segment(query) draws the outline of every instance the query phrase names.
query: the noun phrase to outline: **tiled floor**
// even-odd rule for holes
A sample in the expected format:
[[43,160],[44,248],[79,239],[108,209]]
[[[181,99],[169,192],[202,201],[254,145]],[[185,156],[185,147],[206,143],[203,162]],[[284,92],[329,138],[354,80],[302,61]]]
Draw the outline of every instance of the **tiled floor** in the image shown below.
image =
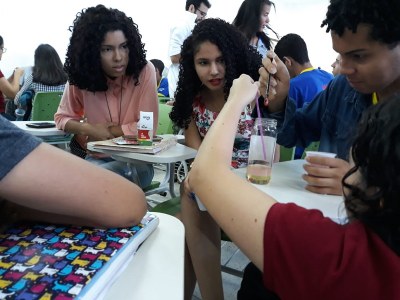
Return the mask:
[[[238,270],[242,271],[249,261],[248,259],[233,243],[225,241],[221,241],[221,264],[232,268]],[[236,299],[236,294],[240,286],[241,278],[224,272],[222,272],[223,283],[224,293],[224,299],[229,300]],[[170,199],[169,192],[165,197],[160,195],[154,195],[148,196],[148,202],[152,207],[157,202],[164,201]],[[161,180],[164,175],[162,170],[156,169],[155,174],[154,180]],[[198,300],[202,299],[198,287],[196,287],[192,300]],[[179,184],[175,183],[175,193],[179,195]]]

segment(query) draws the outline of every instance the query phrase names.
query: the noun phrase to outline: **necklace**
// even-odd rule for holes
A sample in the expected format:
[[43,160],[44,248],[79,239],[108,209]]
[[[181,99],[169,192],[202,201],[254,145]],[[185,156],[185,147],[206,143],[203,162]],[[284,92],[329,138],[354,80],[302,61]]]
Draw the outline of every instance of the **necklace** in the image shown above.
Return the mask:
[[[122,98],[122,84],[123,78],[122,76],[121,81],[120,99],[119,104],[118,121],[118,125],[122,125],[120,123],[121,118]],[[107,96],[107,92],[105,92],[105,97],[108,110],[111,123],[113,123],[113,119],[111,113]]]

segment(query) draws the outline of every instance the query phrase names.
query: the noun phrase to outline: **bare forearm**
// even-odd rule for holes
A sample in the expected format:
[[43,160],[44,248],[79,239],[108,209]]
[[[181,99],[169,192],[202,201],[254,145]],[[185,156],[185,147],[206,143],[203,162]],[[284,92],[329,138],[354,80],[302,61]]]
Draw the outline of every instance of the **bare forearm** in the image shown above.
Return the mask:
[[233,143],[240,114],[244,105],[237,101],[242,98],[243,92],[233,97],[231,89],[231,95],[218,117],[208,132],[200,147],[188,179],[190,187],[205,205],[208,211],[228,235],[262,271],[263,265],[263,235],[266,216],[270,208],[275,202],[272,198],[257,189],[243,179],[235,175],[230,169],[231,156]]
[[87,136],[90,135],[91,129],[90,127],[91,125],[87,123],[78,121],[76,120],[69,120],[65,125],[64,131],[68,132],[69,133],[78,134]]
[[[85,122],[81,122],[74,120],[69,120],[66,124],[64,130],[70,133],[78,134],[89,137],[89,141],[104,140],[113,138],[117,136],[121,136],[123,134],[120,126],[114,126],[110,123],[102,124],[92,124]],[[113,131],[111,129],[115,127]],[[114,135],[113,133],[114,130]]]
[[13,75],[10,81],[5,80],[7,79],[2,79],[4,80],[2,85],[3,85],[2,91],[5,96],[10,99],[16,98],[15,97],[19,90],[19,82],[20,76],[18,75]]
[[196,194],[206,206],[208,211],[228,235],[259,268],[263,269],[263,235],[265,218],[272,201],[259,201],[267,196],[231,172],[230,167],[232,147],[237,125],[236,117],[241,113],[234,107],[230,107],[227,103],[205,138],[196,157],[193,169],[189,175],[189,183]]
[[[72,216],[68,216],[46,212],[18,205],[14,203],[8,203],[8,213],[12,213],[13,217],[13,222],[24,221],[43,222],[57,224],[69,224],[73,225],[84,226],[103,227],[102,223],[95,223],[90,220],[79,218]],[[129,226],[129,224],[126,225]]]
[[[146,211],[146,203],[144,195],[140,188],[122,177],[109,171],[93,165],[81,159],[45,144],[41,144],[17,165],[0,183],[1,196],[20,205],[46,212],[83,220],[88,224],[101,224],[105,226],[126,226],[134,224],[140,221]],[[20,187],[23,182],[23,188]]]

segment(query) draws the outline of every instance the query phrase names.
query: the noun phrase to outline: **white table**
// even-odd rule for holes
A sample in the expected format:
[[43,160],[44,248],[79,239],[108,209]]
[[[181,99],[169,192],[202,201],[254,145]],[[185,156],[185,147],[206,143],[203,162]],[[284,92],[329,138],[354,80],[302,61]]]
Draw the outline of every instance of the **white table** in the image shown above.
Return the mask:
[[[45,142],[49,144],[55,144],[53,145],[63,144],[67,145],[70,141],[71,134],[67,133],[62,130],[55,128],[57,127],[47,128],[32,128],[25,125],[28,123],[39,123],[44,121],[10,121],[19,128],[35,136],[41,138]],[[54,123],[54,121],[46,121],[44,122]]]
[[179,220],[171,216],[160,213],[154,213],[161,219],[158,227],[146,240],[140,247],[135,256],[112,286],[105,296],[105,300],[125,299],[123,300],[149,299],[180,300],[184,298],[184,226]]
[[[277,163],[273,164],[271,180],[267,185],[262,185],[252,184],[262,191],[270,195],[281,203],[287,203],[291,202],[308,209],[318,209],[327,217],[338,223],[344,224],[347,220],[347,215],[345,210],[342,196],[324,195],[313,193],[305,189],[306,183],[301,176],[305,172],[302,166],[306,163],[305,160],[293,160],[289,161]],[[246,177],[246,168],[236,169],[235,173],[244,178]]]
[[[40,137],[59,136],[63,136],[67,134],[63,131],[55,127],[49,128],[31,128],[25,125],[28,123],[39,123],[44,121],[11,121],[13,124],[27,132],[35,136]],[[54,121],[45,121],[50,123],[54,123]]]
[[128,163],[133,163],[136,161],[155,164],[166,164],[166,173],[164,178],[159,187],[146,192],[146,195],[154,194],[170,190],[171,197],[176,197],[174,189],[174,166],[175,162],[183,161],[194,158],[197,154],[197,150],[178,143],[174,146],[166,150],[156,154],[152,154],[132,153],[124,151],[110,150],[98,149],[94,148],[95,142],[89,142],[87,145],[88,150],[107,154],[116,160]]

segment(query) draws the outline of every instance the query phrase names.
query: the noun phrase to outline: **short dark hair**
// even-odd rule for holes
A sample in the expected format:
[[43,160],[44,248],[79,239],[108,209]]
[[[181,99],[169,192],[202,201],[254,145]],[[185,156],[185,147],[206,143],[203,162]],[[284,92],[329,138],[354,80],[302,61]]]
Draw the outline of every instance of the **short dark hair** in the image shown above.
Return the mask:
[[137,86],[140,73],[147,63],[144,47],[138,28],[137,24],[123,12],[116,9],[108,8],[102,5],[98,5],[83,10],[77,14],[73,24],[69,29],[72,33],[67,51],[64,68],[68,75],[70,84],[78,86],[81,89],[92,91],[105,91],[108,89],[107,78],[102,67],[100,53],[101,45],[107,33],[119,30],[123,32],[127,40],[127,45],[129,49],[129,60],[125,75],[133,77]]
[[400,1],[396,0],[387,0],[383,1],[369,0],[358,1],[360,0],[331,0],[326,15],[326,19],[322,22],[321,27],[327,26],[326,32],[333,31],[340,36],[343,34],[345,29],[351,30],[352,32],[356,32],[358,25],[362,23],[371,26],[370,36],[373,40],[380,41],[386,44],[394,44],[400,42]]
[[3,45],[4,43],[4,41],[1,35],[0,38],[0,45]]
[[210,2],[207,0],[187,0],[186,3],[185,7],[186,11],[189,9],[190,5],[194,5],[194,6],[197,10],[201,5],[202,3],[208,8],[212,7],[211,6]]
[[298,63],[302,65],[306,63],[310,62],[307,47],[305,41],[298,34],[291,33],[282,37],[275,46],[274,51],[278,56],[281,60],[285,57],[290,57]]
[[[380,101],[378,105],[372,106],[365,112],[359,124],[358,133],[351,150],[354,166],[344,177],[342,181],[344,188],[344,201],[346,208],[350,213],[350,218],[359,220],[377,233],[390,248],[400,255],[400,139],[400,95],[396,94],[388,99]],[[348,177],[356,172],[360,175],[355,184],[347,182]]]
[[154,66],[155,68],[159,70],[160,76],[161,76],[165,66],[163,62],[161,60],[157,59],[151,59],[150,61]]

